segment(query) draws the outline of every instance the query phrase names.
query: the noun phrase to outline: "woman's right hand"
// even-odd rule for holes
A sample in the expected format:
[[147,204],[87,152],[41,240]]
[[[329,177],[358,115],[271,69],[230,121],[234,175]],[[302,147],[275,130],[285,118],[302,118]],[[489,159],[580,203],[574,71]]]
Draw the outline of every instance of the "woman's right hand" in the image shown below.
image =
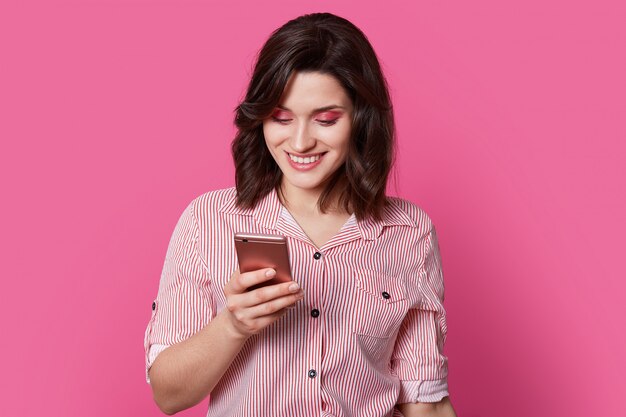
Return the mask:
[[293,281],[262,287],[249,291],[248,288],[271,279],[275,276],[276,272],[272,267],[258,270],[242,273],[238,269],[234,271],[224,289],[226,300],[226,307],[224,311],[235,336],[246,339],[262,330],[280,318],[287,311],[287,307],[292,306],[303,297],[303,292],[297,283]]

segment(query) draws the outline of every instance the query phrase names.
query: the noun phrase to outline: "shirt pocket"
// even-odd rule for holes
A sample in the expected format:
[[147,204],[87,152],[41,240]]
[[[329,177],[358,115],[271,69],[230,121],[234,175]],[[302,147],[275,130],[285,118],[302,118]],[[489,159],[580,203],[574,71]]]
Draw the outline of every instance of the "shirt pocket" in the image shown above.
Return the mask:
[[378,271],[361,269],[356,271],[355,282],[356,287],[355,294],[356,309],[353,318],[353,333],[381,338],[390,337],[396,333],[408,311],[409,303],[405,283],[401,277],[388,275]]

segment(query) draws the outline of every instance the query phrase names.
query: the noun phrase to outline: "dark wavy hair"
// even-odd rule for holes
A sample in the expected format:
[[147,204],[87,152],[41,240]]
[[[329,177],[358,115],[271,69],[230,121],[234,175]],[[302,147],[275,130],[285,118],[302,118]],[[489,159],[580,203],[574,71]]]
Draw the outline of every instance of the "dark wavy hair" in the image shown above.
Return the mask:
[[259,52],[245,97],[235,109],[235,124],[238,130],[231,147],[236,171],[237,206],[251,208],[273,189],[280,191],[282,173],[266,146],[263,131],[263,120],[271,116],[292,73],[315,71],[333,76],[340,82],[353,104],[352,128],[348,154],[345,162],[331,177],[318,202],[320,211],[325,212],[331,203],[332,193],[338,193],[340,205],[360,219],[368,217],[380,220],[387,201],[386,188],[395,153],[395,129],[393,111],[387,84],[373,48],[361,30],[344,18],[328,13],[312,13],[295,18],[274,31]]

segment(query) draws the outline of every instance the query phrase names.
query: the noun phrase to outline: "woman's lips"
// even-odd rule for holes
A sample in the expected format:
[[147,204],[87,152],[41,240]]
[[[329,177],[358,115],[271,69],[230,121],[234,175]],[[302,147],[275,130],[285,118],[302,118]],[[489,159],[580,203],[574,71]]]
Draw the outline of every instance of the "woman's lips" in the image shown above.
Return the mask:
[[287,153],[287,158],[292,168],[293,168],[299,171],[306,171],[314,168],[320,164],[325,152],[323,153],[314,154],[305,157],[297,156]]

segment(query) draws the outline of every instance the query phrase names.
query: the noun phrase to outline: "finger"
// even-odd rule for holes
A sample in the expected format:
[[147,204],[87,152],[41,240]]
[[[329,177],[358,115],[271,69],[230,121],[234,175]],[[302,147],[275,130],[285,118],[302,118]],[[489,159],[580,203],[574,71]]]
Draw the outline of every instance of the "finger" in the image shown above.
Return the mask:
[[226,299],[226,306],[231,313],[235,313],[239,320],[245,320],[257,316],[257,313],[252,314],[248,309],[252,307],[257,306],[288,295],[294,295],[298,296],[303,295],[303,291],[296,282],[291,281],[286,283],[282,283],[264,287],[238,294],[228,293]]
[[273,278],[276,274],[275,270],[271,268],[266,268],[242,273],[237,268],[232,274],[224,289],[225,294],[238,294],[245,293],[249,287]]
[[246,310],[245,315],[250,319],[257,319],[265,316],[272,315],[288,307],[293,305],[303,298],[304,294],[302,291],[297,293],[273,299],[267,302],[250,307]]
[[258,324],[259,323],[264,327],[274,322],[282,317],[289,311],[286,307],[282,309],[269,315],[263,316],[256,319]]
[[262,304],[277,298],[292,294],[296,294],[301,291],[299,284],[293,281],[284,283],[276,284],[263,287],[247,292],[247,300],[245,301],[247,306],[252,306]]
[[272,268],[264,268],[258,270],[241,273],[239,274],[238,279],[236,279],[234,283],[235,287],[234,288],[236,292],[241,293],[245,292],[248,288],[261,283],[268,281],[276,276],[276,271]]
[[257,333],[270,325],[278,320],[286,314],[288,310],[287,309],[283,309],[272,314],[257,318],[253,322],[249,329],[252,333]]

